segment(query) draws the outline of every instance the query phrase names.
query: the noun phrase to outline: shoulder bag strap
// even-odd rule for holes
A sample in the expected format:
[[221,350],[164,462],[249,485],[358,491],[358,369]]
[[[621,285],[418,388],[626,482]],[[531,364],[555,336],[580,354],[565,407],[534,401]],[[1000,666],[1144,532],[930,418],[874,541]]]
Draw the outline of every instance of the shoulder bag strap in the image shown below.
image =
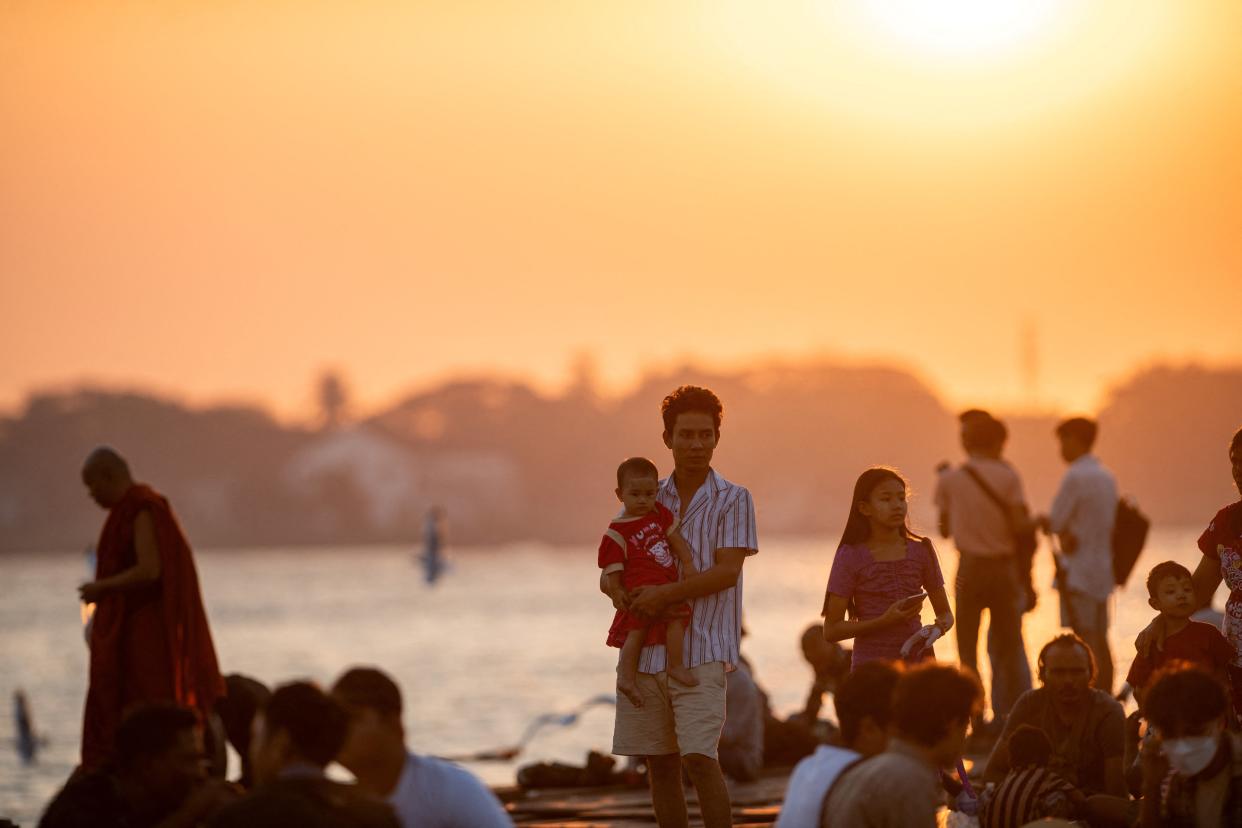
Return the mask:
[[987,483],[979,472],[968,464],[963,464],[961,468],[968,474],[991,501],[1001,510],[1006,522],[1012,530],[1013,519],[1010,505],[1005,502]]

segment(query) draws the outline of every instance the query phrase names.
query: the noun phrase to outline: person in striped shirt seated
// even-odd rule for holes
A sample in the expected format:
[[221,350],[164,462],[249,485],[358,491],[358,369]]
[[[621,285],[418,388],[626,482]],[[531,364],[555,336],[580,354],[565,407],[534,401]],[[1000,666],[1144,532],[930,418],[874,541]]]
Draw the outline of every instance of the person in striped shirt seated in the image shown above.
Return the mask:
[[1006,745],[1011,769],[983,806],[980,813],[980,828],[1017,828],[1030,822],[1046,818],[1073,818],[1085,804],[1085,797],[1063,778],[1047,768],[1052,751],[1052,746],[1046,734],[1031,725],[1023,725],[1014,730]]

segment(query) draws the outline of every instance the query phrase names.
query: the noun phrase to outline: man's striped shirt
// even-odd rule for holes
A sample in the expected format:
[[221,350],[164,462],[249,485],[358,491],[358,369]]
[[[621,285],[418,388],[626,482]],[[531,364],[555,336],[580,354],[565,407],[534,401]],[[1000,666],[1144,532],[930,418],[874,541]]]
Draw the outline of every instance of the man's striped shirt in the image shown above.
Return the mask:
[[[697,569],[702,573],[716,564],[716,550],[723,548],[742,548],[751,556],[759,551],[753,499],[745,488],[729,482],[712,469],[707,477],[682,514],[680,498],[672,475],[661,481],[657,500],[680,518],[679,530],[692,551]],[[732,670],[739,659],[742,606],[742,576],[739,572],[737,583],[728,589],[691,600],[692,617],[685,634],[684,650],[688,668],[715,661],[724,662],[727,670]],[[652,645],[643,648],[639,662],[639,672],[654,674],[666,670],[666,654],[664,645]]]

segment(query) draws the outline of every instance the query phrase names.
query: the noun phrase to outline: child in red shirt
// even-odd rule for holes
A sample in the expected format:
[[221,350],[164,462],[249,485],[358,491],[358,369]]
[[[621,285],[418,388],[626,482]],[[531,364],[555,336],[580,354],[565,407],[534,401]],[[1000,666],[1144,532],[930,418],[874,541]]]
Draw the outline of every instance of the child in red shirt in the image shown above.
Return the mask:
[[620,647],[617,688],[637,707],[642,706],[642,698],[635,683],[639,658],[644,645],[665,644],[667,651],[668,676],[685,685],[697,685],[698,681],[684,665],[683,642],[686,621],[692,612],[686,602],[669,607],[662,618],[643,617],[629,612],[629,592],[637,587],[673,583],[679,580],[678,561],[686,578],[697,573],[690,548],[677,530],[678,520],[668,508],[657,502],[658,471],[652,462],[644,458],[629,458],[617,470],[617,497],[623,504],[623,510],[610,524],[599,546],[598,563],[607,579],[607,591],[617,611],[606,641],[609,646]]
[[1173,561],[1167,561],[1154,566],[1147,579],[1150,605],[1160,613],[1167,631],[1163,651],[1151,647],[1148,656],[1139,651],[1127,676],[1127,682],[1134,688],[1136,700],[1143,706],[1148,685],[1153,674],[1164,665],[1175,660],[1189,661],[1217,677],[1224,683],[1228,683],[1228,666],[1235,658],[1234,648],[1217,628],[1209,624],[1191,620],[1190,616],[1197,609],[1191,573],[1187,568]]

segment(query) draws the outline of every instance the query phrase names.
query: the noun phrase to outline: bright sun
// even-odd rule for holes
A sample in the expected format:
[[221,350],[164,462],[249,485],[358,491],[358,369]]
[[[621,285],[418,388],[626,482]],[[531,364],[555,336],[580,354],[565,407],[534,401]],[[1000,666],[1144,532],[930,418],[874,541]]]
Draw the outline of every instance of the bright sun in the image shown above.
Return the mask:
[[1022,47],[1046,33],[1069,4],[1069,0],[859,0],[857,10],[868,24],[884,34],[893,37],[918,50],[945,57],[975,57],[1000,54]]

